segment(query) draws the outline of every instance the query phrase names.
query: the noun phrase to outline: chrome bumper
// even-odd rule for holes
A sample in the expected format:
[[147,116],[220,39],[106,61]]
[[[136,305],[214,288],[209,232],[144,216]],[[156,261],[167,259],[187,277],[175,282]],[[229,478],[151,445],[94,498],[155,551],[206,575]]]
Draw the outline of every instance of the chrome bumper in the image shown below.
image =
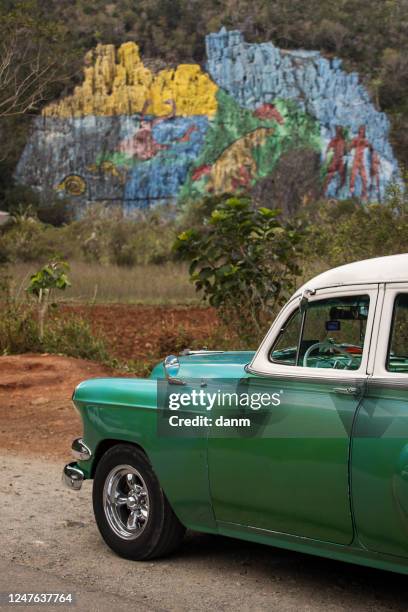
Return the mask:
[[84,473],[78,468],[76,463],[71,463],[64,466],[62,478],[63,482],[68,488],[76,490],[80,490],[84,479]]
[[83,438],[78,438],[73,441],[71,448],[71,452],[74,459],[81,461],[86,461],[90,459],[92,454],[90,449],[86,445],[82,439]]
[[[84,472],[78,467],[77,463],[73,462],[68,464],[64,467],[62,479],[64,484],[71,489],[77,490],[81,489],[84,478]],[[86,461],[90,459],[92,455],[91,450],[87,447],[82,438],[78,438],[73,441],[71,449],[73,458],[79,461]]]

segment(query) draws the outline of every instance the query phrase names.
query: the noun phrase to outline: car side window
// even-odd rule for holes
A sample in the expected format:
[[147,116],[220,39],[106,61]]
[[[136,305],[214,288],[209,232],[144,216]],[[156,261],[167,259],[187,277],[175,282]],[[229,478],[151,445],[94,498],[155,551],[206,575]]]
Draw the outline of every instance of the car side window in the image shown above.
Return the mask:
[[298,309],[292,316],[282,330],[270,353],[270,359],[274,362],[311,368],[322,368],[355,370],[359,369],[362,357],[370,300],[367,295],[330,298],[309,302],[303,316]]
[[390,339],[387,356],[386,368],[389,372],[400,373],[408,373],[408,294],[397,294],[394,302],[393,317],[392,321]]
[[296,365],[298,347],[299,343],[302,321],[302,316],[301,312],[298,308],[290,316],[283,328],[282,328],[278,337],[274,344],[273,348],[270,355],[271,360],[277,363],[288,365]]

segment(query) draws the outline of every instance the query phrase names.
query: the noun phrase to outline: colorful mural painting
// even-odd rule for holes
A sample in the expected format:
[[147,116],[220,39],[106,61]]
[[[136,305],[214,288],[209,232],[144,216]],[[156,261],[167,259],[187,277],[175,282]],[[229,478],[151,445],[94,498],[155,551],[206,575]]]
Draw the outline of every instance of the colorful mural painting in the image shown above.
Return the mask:
[[217,94],[218,112],[209,125],[201,152],[180,192],[180,199],[201,197],[206,195],[227,192],[247,191],[261,179],[271,175],[277,162],[283,153],[299,147],[308,147],[320,152],[320,138],[319,127],[316,121],[299,109],[297,105],[290,101],[279,100],[272,104],[259,106],[253,111],[243,108],[230,96],[220,89]]
[[185,64],[155,73],[143,64],[137,45],[129,41],[116,50],[113,45],[99,45],[86,55],[83,83],[69,96],[48,105],[37,119],[16,171],[17,180],[34,188],[44,195],[53,190],[78,202],[78,212],[88,203],[97,201],[119,203],[128,212],[160,203],[173,204],[188,199],[226,192],[250,192],[259,181],[272,176],[281,156],[295,150],[312,150],[321,156],[321,193],[328,197],[343,199],[354,195],[369,201],[383,201],[388,183],[399,176],[398,167],[389,142],[389,123],[386,116],[376,110],[356,74],[343,72],[340,59],[325,59],[317,52],[280,50],[271,43],[248,44],[240,32],[222,30],[206,37],[207,61],[206,72],[199,65]]

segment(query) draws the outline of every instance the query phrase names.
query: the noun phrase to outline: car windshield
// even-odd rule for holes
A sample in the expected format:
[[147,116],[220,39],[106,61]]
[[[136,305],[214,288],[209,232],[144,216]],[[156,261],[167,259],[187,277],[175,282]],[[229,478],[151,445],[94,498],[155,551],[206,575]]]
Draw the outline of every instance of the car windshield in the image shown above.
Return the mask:
[[356,370],[360,367],[363,350],[369,306],[369,297],[364,295],[350,297],[332,298],[310,302],[304,315],[298,309],[294,312],[282,330],[270,354],[271,361],[290,365],[296,365],[306,367]]

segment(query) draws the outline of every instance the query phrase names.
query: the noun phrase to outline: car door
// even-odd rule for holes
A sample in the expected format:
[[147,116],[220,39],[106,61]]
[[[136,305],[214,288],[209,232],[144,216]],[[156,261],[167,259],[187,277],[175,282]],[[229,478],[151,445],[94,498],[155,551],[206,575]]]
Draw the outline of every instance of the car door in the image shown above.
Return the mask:
[[377,333],[373,375],[368,382],[367,393],[358,411],[352,445],[352,496],[358,537],[364,546],[373,551],[407,557],[408,553],[408,283],[395,283],[386,285],[381,313],[377,323]]
[[[251,420],[251,427],[211,427],[208,454],[210,486],[215,518],[219,524],[234,524],[343,544],[349,543],[354,539],[349,494],[349,467],[350,435],[355,414],[364,392],[371,332],[378,293],[378,285],[319,290],[309,300],[307,308],[301,313],[298,298],[291,302],[280,315],[262,344],[250,367],[252,375],[241,381],[238,389],[258,398],[265,394],[275,398],[274,404],[256,409],[239,406],[238,412]],[[214,415],[229,413],[220,401]]]

